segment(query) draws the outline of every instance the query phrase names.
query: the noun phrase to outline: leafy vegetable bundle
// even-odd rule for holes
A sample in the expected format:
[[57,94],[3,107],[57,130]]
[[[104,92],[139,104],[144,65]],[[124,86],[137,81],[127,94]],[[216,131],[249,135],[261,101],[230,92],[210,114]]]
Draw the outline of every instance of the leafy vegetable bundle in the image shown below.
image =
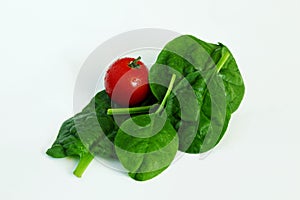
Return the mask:
[[222,44],[210,44],[189,35],[183,35],[169,42],[160,53],[155,64],[151,67],[149,77],[151,93],[148,99],[137,107],[131,108],[112,108],[111,100],[105,91],[100,91],[82,111],[63,123],[56,140],[50,149],[46,153],[54,158],[75,157],[80,157],[78,165],[74,172],[76,176],[80,177],[95,156],[119,160],[128,172],[129,176],[135,180],[142,181],[148,180],[156,176],[166,169],[173,161],[178,150],[188,153],[202,153],[210,150],[216,146],[222,138],[227,128],[232,113],[236,111],[240,104],[244,95],[245,87],[236,62],[228,48]]

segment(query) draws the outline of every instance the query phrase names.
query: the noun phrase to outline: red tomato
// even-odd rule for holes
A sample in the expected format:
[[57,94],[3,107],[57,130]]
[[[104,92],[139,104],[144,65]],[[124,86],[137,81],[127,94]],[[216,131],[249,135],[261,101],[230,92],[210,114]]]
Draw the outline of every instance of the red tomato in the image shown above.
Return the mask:
[[116,61],[111,65],[106,73],[105,80],[105,88],[107,93],[112,100],[118,104],[122,106],[127,106],[125,107],[136,105],[142,102],[147,96],[149,92],[148,77],[148,70],[146,66],[140,61],[140,56],[136,59],[132,58],[126,58],[121,58]]

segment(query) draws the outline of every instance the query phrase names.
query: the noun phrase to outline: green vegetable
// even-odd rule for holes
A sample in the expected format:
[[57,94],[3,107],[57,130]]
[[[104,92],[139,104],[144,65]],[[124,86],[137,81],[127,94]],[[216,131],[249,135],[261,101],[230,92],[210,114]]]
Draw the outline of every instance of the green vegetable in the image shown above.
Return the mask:
[[121,163],[129,172],[129,176],[134,179],[140,181],[148,180],[156,176],[168,167],[173,160],[178,149],[178,137],[176,131],[168,120],[166,115],[153,114],[147,115],[140,115],[129,119],[122,124],[115,139],[116,152]]
[[106,158],[116,158],[113,142],[118,129],[113,117],[106,114],[107,109],[111,107],[111,101],[105,91],[102,91],[97,94],[88,105],[84,108],[82,112],[64,122],[54,143],[51,148],[47,150],[47,154],[55,158],[72,157],[79,157],[80,159],[77,167],[73,173],[80,178],[81,176],[91,161],[93,160],[94,156],[100,156]]
[[[167,100],[166,110],[168,117],[178,132],[180,144],[179,150],[189,153],[196,153],[208,151],[218,144],[226,131],[231,115],[238,107],[244,95],[244,84],[240,72],[234,59],[227,47],[222,44],[210,44],[188,35],[184,35],[177,38],[168,43],[159,55],[156,62],[151,68],[149,77],[151,90],[156,98],[161,102],[167,88],[161,86],[166,84],[173,73],[178,77],[173,90],[173,95]],[[192,88],[194,95],[190,91],[189,84]]]
[[166,114],[163,110],[165,104],[172,90],[177,75],[173,75],[169,84],[169,86],[162,102],[155,113],[136,116],[125,121],[121,126],[116,137],[115,142],[116,152],[119,159],[122,164],[129,172],[129,176],[134,179],[140,181],[148,180],[156,176],[166,169],[170,165],[174,158],[178,149],[178,136],[176,131],[167,118]]

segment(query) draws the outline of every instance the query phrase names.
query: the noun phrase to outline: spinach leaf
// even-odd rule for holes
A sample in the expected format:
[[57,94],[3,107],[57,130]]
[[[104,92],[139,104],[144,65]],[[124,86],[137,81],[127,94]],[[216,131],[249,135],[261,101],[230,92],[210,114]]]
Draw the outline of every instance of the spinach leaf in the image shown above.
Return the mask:
[[61,127],[58,135],[56,139],[51,148],[48,149],[46,153],[50,156],[55,158],[74,157],[78,157],[81,159],[80,160],[74,172],[73,172],[76,176],[81,177],[83,173],[94,157],[89,151],[83,144],[80,139],[76,129],[75,126],[73,118],[70,118],[63,123]]
[[63,123],[59,131],[59,133],[55,141],[50,149],[48,149],[46,153],[51,156],[55,158],[63,158],[67,156],[79,156],[84,155],[89,153],[81,142],[77,133],[74,123],[73,118],[70,118]]
[[[226,131],[231,115],[239,106],[244,95],[245,87],[240,73],[234,58],[226,46],[222,44],[210,44],[189,35],[185,35],[176,38],[167,44],[159,55],[156,62],[151,68],[149,77],[151,90],[156,98],[161,102],[166,90],[163,86],[170,80],[171,74],[176,74],[178,78],[173,89],[173,93],[169,98],[166,104],[166,111],[172,124],[178,132],[180,145],[179,150],[189,153],[196,153],[208,151],[218,144]],[[194,95],[186,94],[192,90],[188,87],[192,87]],[[161,85],[156,83],[162,82]]]
[[[172,91],[177,75],[173,74],[169,83],[168,88],[161,103],[154,113],[135,116],[125,121],[121,126],[116,137],[115,144],[116,152],[120,161],[127,170],[130,177],[136,180],[143,181],[148,180],[156,176],[166,169],[170,165],[174,158],[178,149],[178,135],[167,118],[167,115],[164,109],[165,104]],[[150,109],[148,112],[154,111]]]
[[178,149],[178,137],[176,131],[168,120],[164,111],[161,115],[156,113],[140,115],[136,116],[125,121],[120,128],[115,139],[115,146],[117,155],[121,163],[128,171],[129,176],[134,179],[140,181],[148,180],[156,176],[166,169],[170,165],[174,158]]
[[72,157],[79,157],[80,159],[77,167],[73,173],[80,178],[81,176],[91,161],[93,160],[94,156],[100,156],[106,158],[116,158],[113,142],[119,127],[115,123],[113,117],[106,114],[107,109],[111,107],[111,101],[105,91],[102,91],[98,93],[84,109],[73,117],[64,122],[61,127],[57,137],[51,148],[47,150],[47,154],[55,158]]

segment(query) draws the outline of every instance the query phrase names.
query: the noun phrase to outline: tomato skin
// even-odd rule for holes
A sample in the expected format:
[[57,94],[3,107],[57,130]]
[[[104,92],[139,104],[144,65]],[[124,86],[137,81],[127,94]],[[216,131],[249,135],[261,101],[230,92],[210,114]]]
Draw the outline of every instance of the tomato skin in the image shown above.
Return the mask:
[[106,91],[110,98],[116,103],[120,105],[125,107],[137,105],[147,98],[150,91],[148,81],[148,70],[146,66],[142,62],[138,60],[135,64],[139,65],[138,68],[133,68],[128,65],[136,59],[127,57],[119,59],[112,64],[107,71],[105,77],[104,82]]

